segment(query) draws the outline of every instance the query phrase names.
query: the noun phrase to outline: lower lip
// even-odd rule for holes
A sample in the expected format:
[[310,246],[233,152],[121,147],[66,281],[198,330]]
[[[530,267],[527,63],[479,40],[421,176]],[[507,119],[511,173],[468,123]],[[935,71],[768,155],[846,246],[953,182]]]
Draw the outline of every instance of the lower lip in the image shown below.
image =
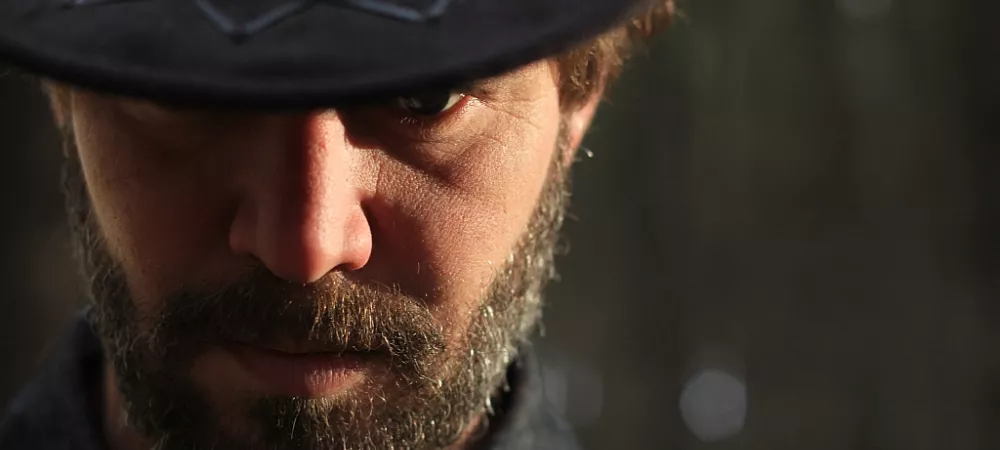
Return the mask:
[[234,344],[229,347],[230,352],[241,367],[261,384],[263,388],[268,394],[317,398],[333,396],[345,391],[352,385],[361,381],[368,361],[367,355],[356,353],[335,354],[325,353],[291,354],[243,344]]

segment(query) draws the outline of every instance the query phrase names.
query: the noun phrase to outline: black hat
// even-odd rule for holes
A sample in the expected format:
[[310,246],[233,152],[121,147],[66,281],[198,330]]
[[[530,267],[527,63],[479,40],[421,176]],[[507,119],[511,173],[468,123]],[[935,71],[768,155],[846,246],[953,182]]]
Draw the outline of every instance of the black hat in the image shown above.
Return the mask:
[[217,103],[282,107],[324,106],[361,97],[389,95],[431,85],[450,85],[500,73],[559,52],[607,29],[649,2],[641,0],[0,0],[0,58],[37,74],[84,87],[127,95],[184,102]]

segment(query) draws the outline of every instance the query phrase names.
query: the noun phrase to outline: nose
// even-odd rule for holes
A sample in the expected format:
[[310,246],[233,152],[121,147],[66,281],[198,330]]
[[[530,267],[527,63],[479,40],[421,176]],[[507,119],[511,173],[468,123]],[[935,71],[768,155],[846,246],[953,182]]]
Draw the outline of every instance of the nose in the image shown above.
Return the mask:
[[275,275],[292,282],[312,283],[332,271],[356,271],[367,265],[372,249],[371,229],[361,204],[360,190],[355,185],[356,155],[352,155],[342,122],[332,113],[315,113],[290,116],[271,116],[249,132],[253,139],[248,139],[238,167],[242,173],[238,174],[240,196],[229,234],[230,247],[236,254],[252,256],[261,261]]

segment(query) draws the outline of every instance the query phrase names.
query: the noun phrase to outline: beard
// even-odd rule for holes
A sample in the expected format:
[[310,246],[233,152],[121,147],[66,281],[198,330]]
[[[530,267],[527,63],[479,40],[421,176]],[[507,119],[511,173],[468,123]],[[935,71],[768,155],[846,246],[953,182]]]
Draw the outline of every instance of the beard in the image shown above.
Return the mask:
[[[555,276],[554,258],[559,246],[559,233],[569,201],[568,171],[561,160],[567,141],[563,132],[536,207],[526,230],[467,319],[468,329],[457,343],[448,344],[443,326],[433,317],[425,299],[407,295],[400,288],[351,280],[336,272],[308,285],[288,282],[257,265],[237,281],[221,286],[186,286],[156,301],[156,311],[139,311],[123,267],[110,253],[94,214],[72,132],[65,132],[66,158],[63,181],[76,256],[93,306],[90,317],[114,372],[128,423],[160,450],[235,449],[439,449],[457,442],[476,420],[491,412],[491,399],[505,388],[506,372],[541,320],[543,286]],[[265,343],[278,337],[376,357],[387,362],[389,384],[364,383],[346,395],[329,398],[274,396],[245,392],[226,402],[212,401],[208,393],[187,376],[196,357],[223,342]]]

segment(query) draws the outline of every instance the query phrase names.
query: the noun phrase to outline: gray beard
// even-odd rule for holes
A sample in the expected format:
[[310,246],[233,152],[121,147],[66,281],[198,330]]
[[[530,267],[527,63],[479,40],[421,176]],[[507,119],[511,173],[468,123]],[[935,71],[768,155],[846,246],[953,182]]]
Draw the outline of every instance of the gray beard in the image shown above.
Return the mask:
[[[564,132],[527,231],[494,278],[478,309],[468,318],[469,330],[458,345],[450,349],[424,301],[394,289],[351,282],[334,273],[306,287],[278,279],[260,267],[231,285],[187,287],[161,300],[154,314],[139,314],[121,264],[110,255],[93,211],[72,133],[67,132],[64,189],[77,259],[93,304],[91,318],[112,364],[128,422],[158,449],[339,449],[442,448],[455,443],[477,418],[491,412],[490,399],[505,387],[505,371],[540,323],[543,288],[555,276],[554,258],[559,246],[559,232],[569,200],[568,171],[560,161],[567,142]],[[387,355],[395,383],[389,390],[367,385],[346,399],[316,399],[297,397],[271,397],[249,394],[220,410],[186,374],[194,357],[220,339],[262,340],[280,330],[297,338]]]

